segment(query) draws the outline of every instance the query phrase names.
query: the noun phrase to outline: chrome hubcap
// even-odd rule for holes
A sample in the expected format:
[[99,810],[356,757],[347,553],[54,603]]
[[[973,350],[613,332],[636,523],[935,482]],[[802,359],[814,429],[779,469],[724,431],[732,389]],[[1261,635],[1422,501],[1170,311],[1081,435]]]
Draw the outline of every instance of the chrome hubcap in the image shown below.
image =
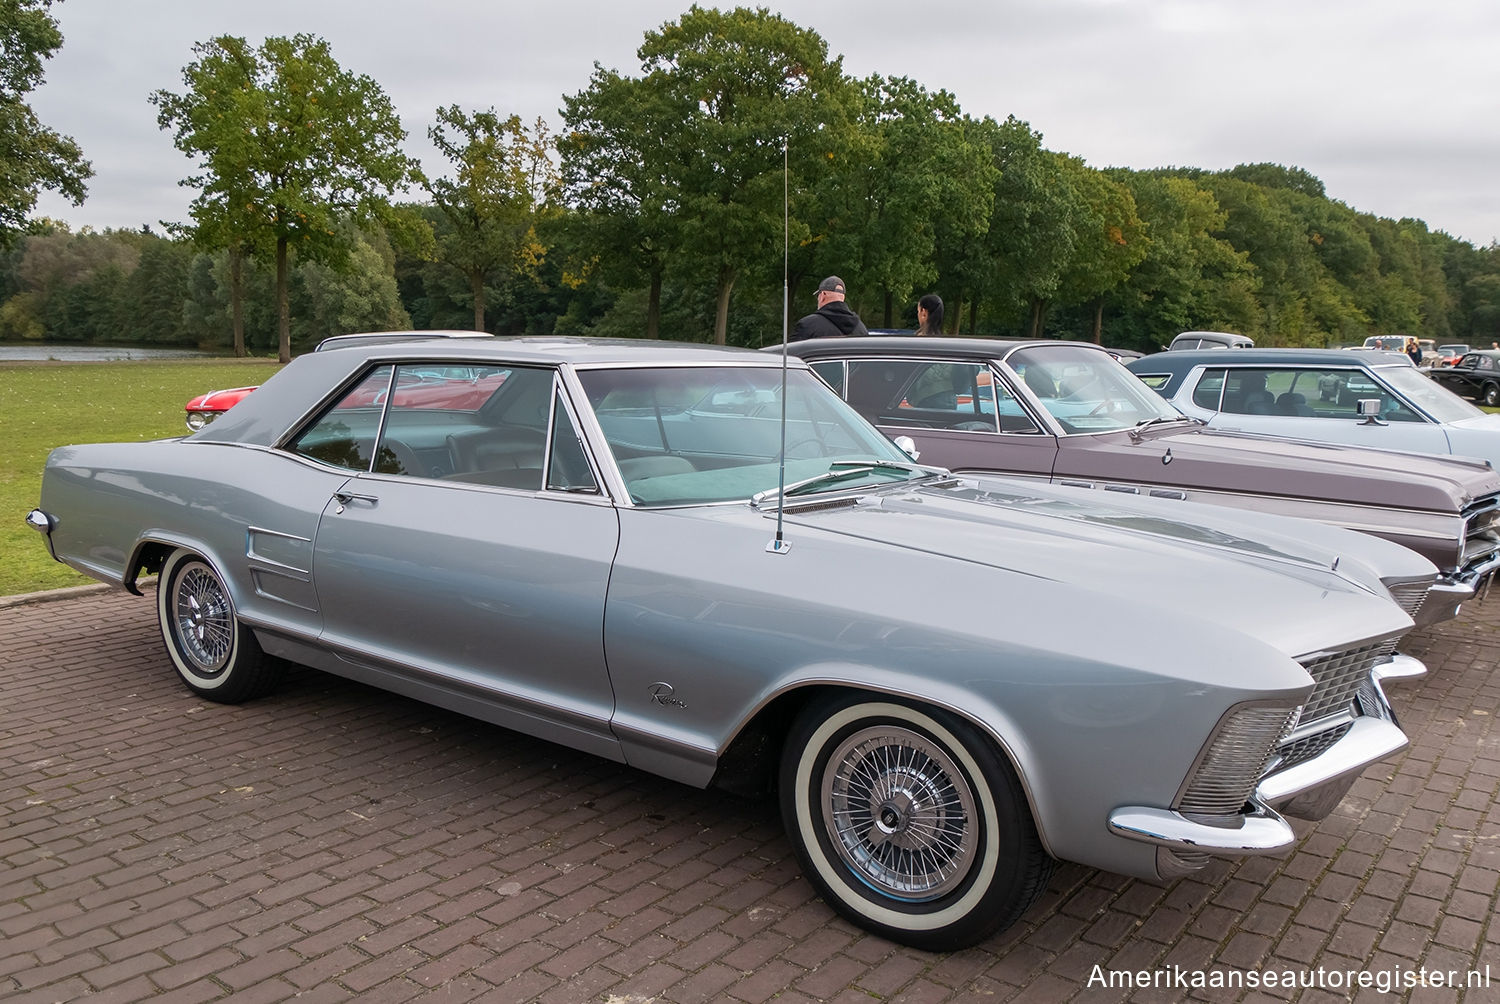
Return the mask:
[[177,583],[174,600],[174,615],[182,652],[202,675],[212,676],[224,670],[231,651],[233,626],[233,612],[227,596],[217,578],[203,565],[193,565],[183,572]]
[[975,831],[976,807],[973,791],[957,766],[941,747],[918,733],[895,725],[880,725],[852,734],[835,750],[824,773],[821,794],[825,824],[843,861],[873,889],[890,897],[920,902],[943,896],[963,882],[973,864],[977,840]]

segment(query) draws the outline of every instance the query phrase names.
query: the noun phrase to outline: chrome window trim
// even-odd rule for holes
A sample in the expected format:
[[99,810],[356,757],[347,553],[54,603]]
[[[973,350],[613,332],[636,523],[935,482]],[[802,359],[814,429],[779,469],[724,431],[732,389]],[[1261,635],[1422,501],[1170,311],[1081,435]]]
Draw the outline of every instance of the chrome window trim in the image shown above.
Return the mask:
[[[978,435],[1034,436],[1040,433],[1058,436],[1062,434],[1060,428],[1044,408],[1039,411],[1046,421],[1039,420],[1037,402],[1018,393],[1020,382],[1013,370],[995,358],[973,358],[965,356],[933,355],[910,355],[862,354],[843,356],[835,354],[803,361],[810,364],[814,362],[842,362],[844,373],[844,391],[838,396],[848,404],[850,364],[854,362],[879,362],[917,364],[966,364],[990,370],[992,382],[999,377],[1011,396],[1021,407],[1023,412],[1037,427],[1036,431],[1028,432],[1007,431],[1000,428],[997,397],[994,431],[949,429],[923,430]],[[878,427],[880,423],[870,422]]]
[[[1318,365],[1299,363],[1273,363],[1267,362],[1227,363],[1221,364],[1216,361],[1197,365],[1188,373],[1194,389],[1207,369],[1276,371],[1283,370],[1302,372],[1343,372],[1358,373],[1367,377],[1388,395],[1399,402],[1421,420],[1415,424],[1439,424],[1425,411],[1414,404],[1377,375],[1377,370],[1385,367],[1368,367],[1357,364],[1347,365]],[[1251,416],[1254,417],[1298,417],[1322,419],[1333,421],[1354,421],[1358,416]],[[1224,387],[1220,388],[1219,408],[1214,410],[1215,415],[1238,415],[1242,413],[1227,413],[1222,410]],[[1174,397],[1186,393],[1188,403],[1192,403],[1192,394],[1187,390],[1188,384],[1186,378],[1183,386]],[[1194,404],[1198,409],[1209,410],[1202,406]]]

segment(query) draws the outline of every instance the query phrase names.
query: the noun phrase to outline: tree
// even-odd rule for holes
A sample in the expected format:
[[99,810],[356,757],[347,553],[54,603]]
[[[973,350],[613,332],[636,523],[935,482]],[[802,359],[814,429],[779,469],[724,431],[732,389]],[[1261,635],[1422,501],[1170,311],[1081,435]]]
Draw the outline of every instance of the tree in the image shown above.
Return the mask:
[[1245,331],[1257,318],[1255,273],[1246,256],[1215,235],[1224,228],[1227,217],[1207,190],[1188,178],[1157,172],[1139,172],[1116,169],[1109,173],[1130,188],[1149,239],[1146,255],[1114,297],[1117,315],[1113,322],[1112,345],[1148,351],[1160,350],[1176,333],[1186,330]]
[[552,144],[544,122],[539,118],[529,132],[515,114],[502,120],[494,109],[465,115],[456,105],[437,109],[437,123],[428,130],[429,139],[454,167],[454,178],[421,179],[434,204],[445,217],[448,226],[435,235],[437,258],[459,271],[468,280],[473,301],[474,330],[485,331],[485,281],[494,276],[534,274],[546,251],[538,236],[539,219],[550,210],[558,191],[557,173],[550,156]]
[[77,205],[86,197],[85,180],[94,174],[74,140],[42,125],[24,98],[44,80],[43,63],[62,45],[62,37],[54,18],[49,13],[53,0],[0,0],[0,243],[9,243],[23,226],[41,190],[56,191]]
[[[814,192],[841,152],[856,94],[820,36],[764,9],[721,11],[692,6],[680,19],[646,35],[638,54],[643,76],[633,79],[597,70],[590,90],[568,102],[569,127],[575,134],[591,128],[594,135],[570,137],[564,156],[593,156],[604,176],[600,189],[612,189],[628,208],[637,199],[667,215],[674,248],[710,277],[715,289],[715,342],[726,342],[730,297],[741,274],[781,262],[787,176],[795,178],[798,191]],[[616,165],[596,155],[607,148],[620,152]],[[575,191],[578,175],[576,167],[565,170]],[[618,93],[597,93],[618,86]]]
[[837,169],[826,175],[814,205],[822,214],[813,218],[813,208],[806,209],[812,233],[802,274],[832,273],[857,275],[861,284],[883,293],[883,326],[893,326],[893,301],[908,299],[914,289],[937,279],[936,259],[940,236],[945,243],[984,233],[992,207],[996,171],[986,147],[971,138],[971,130],[954,97],[946,91],[929,92],[911,79],[873,76],[861,82],[861,105],[855,134]]
[[174,129],[174,144],[185,153],[200,158],[200,172],[182,183],[201,190],[193,205],[193,236],[206,247],[275,259],[279,358],[290,360],[289,259],[293,252],[303,259],[338,266],[348,259],[355,239],[341,221],[363,222],[380,217],[388,207],[387,197],[413,179],[413,164],[398,146],[405,136],[391,102],[373,79],[342,70],[323,39],[303,34],[269,38],[255,51],[242,39],[224,35],[193,47],[199,58],[183,70],[184,94],[159,90],[152,95],[162,129]]
[[1060,274],[1058,298],[1064,305],[1091,303],[1093,316],[1088,339],[1097,344],[1102,340],[1104,297],[1123,284],[1147,254],[1149,243],[1132,194],[1127,187],[1075,158],[1058,155],[1063,159],[1060,168],[1070,176],[1070,187],[1080,205],[1072,241],[1073,251]]
[[577,211],[569,214],[562,227],[572,253],[567,279],[577,286],[593,275],[626,287],[644,284],[647,288],[645,337],[656,340],[660,335],[662,285],[670,249],[679,243],[673,229],[679,219],[670,162],[658,140],[664,130],[672,130],[679,115],[658,90],[596,64],[588,89],[564,98],[564,131],[558,142],[564,196]]

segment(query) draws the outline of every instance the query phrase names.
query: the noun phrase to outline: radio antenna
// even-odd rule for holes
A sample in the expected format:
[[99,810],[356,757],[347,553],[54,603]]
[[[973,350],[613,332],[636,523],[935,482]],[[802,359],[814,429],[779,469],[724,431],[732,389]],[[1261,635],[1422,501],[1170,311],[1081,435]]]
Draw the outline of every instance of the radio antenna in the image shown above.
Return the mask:
[[786,478],[787,378],[789,290],[789,196],[788,137],[783,136],[783,206],[784,210],[783,271],[783,289],[780,441],[778,479],[776,531],[774,539],[765,547],[768,552],[776,554],[786,554],[792,545],[784,539],[784,513]]

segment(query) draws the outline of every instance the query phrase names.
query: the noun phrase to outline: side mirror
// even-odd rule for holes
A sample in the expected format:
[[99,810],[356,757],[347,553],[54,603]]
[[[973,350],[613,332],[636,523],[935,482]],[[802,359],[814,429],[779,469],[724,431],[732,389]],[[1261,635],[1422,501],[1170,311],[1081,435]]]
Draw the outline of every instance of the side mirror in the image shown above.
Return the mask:
[[894,438],[893,443],[910,457],[914,461],[919,460],[920,454],[915,441],[909,436],[902,435]]
[[1363,420],[1361,424],[1372,425],[1382,425],[1387,424],[1381,419],[1382,403],[1380,399],[1361,399],[1357,401],[1356,410],[1357,416]]

